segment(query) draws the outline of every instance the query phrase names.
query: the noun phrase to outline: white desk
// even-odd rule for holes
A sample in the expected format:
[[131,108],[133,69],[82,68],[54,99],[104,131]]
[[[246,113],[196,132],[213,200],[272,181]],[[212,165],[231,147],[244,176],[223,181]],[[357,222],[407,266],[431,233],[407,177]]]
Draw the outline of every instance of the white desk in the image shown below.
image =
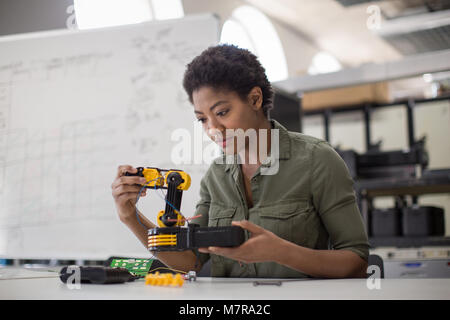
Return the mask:
[[[425,299],[450,299],[450,279],[381,279],[381,289],[369,290],[365,279],[301,280],[297,281],[283,282],[281,286],[266,285],[260,286],[253,286],[253,280],[263,280],[261,279],[207,278],[199,278],[194,282],[186,281],[182,287],[173,288],[145,285],[143,279],[128,283],[103,285],[81,284],[81,289],[70,289],[54,274],[40,272],[40,275],[30,274],[31,270],[21,274],[15,274],[23,277],[19,279],[7,279],[3,270],[3,280],[0,280],[0,299],[121,299],[180,300],[292,300],[325,299],[353,300],[362,299]],[[39,278],[32,278],[36,276],[43,276]]]

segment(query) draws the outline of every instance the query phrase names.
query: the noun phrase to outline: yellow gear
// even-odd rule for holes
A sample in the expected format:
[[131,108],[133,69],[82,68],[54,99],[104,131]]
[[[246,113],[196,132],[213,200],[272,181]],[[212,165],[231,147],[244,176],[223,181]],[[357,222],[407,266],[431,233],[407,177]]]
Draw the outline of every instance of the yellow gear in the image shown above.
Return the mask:
[[187,190],[189,189],[191,183],[191,179],[189,175],[186,172],[178,170],[170,170],[166,173],[165,178],[165,180],[164,181],[167,186],[168,184],[168,183],[167,179],[170,174],[174,172],[177,172],[181,177],[184,181],[177,187],[177,189],[186,191]]
[[[177,215],[177,221],[175,225],[173,226],[184,226],[185,224],[185,220],[184,218],[178,211],[174,210],[174,211]],[[164,210],[160,210],[157,216],[157,223],[159,227],[166,227],[162,221],[161,222],[161,218],[164,214],[165,212]]]

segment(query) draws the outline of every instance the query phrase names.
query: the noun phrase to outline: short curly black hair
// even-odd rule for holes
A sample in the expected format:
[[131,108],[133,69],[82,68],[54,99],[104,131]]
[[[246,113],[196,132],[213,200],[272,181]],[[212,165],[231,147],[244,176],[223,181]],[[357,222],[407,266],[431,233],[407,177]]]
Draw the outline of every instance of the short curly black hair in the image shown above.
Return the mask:
[[189,97],[189,101],[193,104],[193,92],[203,87],[211,87],[215,89],[225,89],[236,92],[244,101],[254,86],[260,87],[263,95],[262,109],[265,116],[269,119],[269,110],[273,108],[273,88],[266,75],[265,70],[258,60],[256,56],[248,50],[240,48],[234,45],[226,44],[216,45],[205,50],[188,64],[184,75],[183,86]]

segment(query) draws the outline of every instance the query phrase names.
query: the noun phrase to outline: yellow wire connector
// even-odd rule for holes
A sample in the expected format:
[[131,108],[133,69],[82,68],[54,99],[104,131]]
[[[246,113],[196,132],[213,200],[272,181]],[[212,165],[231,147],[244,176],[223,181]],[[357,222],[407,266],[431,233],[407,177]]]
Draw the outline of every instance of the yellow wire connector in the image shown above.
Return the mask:
[[184,284],[184,280],[181,274],[177,273],[174,275],[170,273],[165,273],[161,274],[158,272],[154,273],[156,274],[148,274],[145,278],[145,284],[147,285],[160,286],[170,286],[174,287],[178,286],[180,287]]

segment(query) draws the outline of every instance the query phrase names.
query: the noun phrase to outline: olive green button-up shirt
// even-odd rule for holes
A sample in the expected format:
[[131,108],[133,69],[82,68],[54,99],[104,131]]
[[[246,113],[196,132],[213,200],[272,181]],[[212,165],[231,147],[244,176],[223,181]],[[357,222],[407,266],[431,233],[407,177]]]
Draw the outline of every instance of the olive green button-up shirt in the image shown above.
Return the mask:
[[[248,209],[241,166],[236,162],[227,165],[224,156],[215,160],[201,180],[200,199],[196,207],[196,215],[203,215],[192,222],[205,226],[230,226],[232,221],[247,220],[268,230],[280,237],[301,246],[321,250],[350,250],[367,261],[369,252],[369,245],[367,236],[357,204],[353,188],[353,181],[344,162],[334,149],[325,141],[299,133],[290,132],[275,120],[271,120],[272,128],[279,129],[278,172],[269,176],[261,174],[261,166],[250,179],[253,207]],[[301,272],[273,262],[242,264],[237,261],[218,255],[198,253],[200,261],[204,264],[210,257],[212,277],[274,277],[279,278],[308,277]],[[247,240],[250,234],[246,231]]]

